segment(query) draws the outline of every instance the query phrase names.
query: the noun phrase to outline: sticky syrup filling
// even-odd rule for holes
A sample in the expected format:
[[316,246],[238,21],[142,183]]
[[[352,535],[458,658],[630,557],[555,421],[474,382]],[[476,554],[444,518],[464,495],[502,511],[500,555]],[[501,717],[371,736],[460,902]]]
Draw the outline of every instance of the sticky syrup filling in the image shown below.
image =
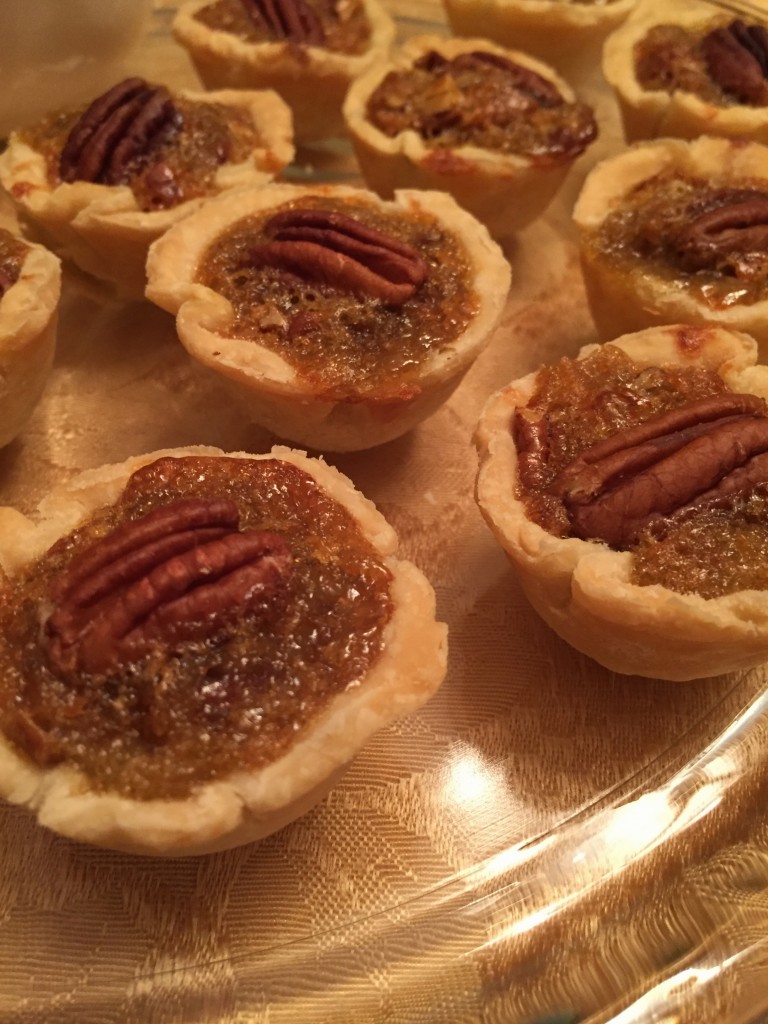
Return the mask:
[[[0,591],[0,729],[24,756],[43,766],[65,762],[84,773],[97,791],[114,791],[135,799],[183,798],[201,784],[262,767],[285,753],[336,695],[359,685],[380,655],[392,609],[389,572],[346,509],[328,495],[305,471],[285,461],[189,457],[162,459],[135,472],[117,503],[98,512]],[[276,531],[288,541],[294,559],[287,598],[269,628],[245,616],[234,626],[205,639],[155,647],[138,659],[101,674],[65,680],[53,671],[41,635],[41,618],[50,606],[49,586],[75,555],[119,525],[182,497],[229,497],[240,510],[240,528]]]

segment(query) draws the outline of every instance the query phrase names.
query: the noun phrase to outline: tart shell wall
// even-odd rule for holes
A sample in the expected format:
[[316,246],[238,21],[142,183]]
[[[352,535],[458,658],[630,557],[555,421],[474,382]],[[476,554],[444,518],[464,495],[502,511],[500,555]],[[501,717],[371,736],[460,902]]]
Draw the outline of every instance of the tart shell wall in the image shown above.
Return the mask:
[[[202,205],[205,199],[194,199],[165,210],[144,212],[139,209],[130,188],[79,181],[50,186],[43,156],[12,134],[6,151],[0,158],[0,182],[13,198],[22,217],[26,219],[44,242],[87,273],[109,283],[121,298],[135,299],[143,297],[146,281],[145,266],[149,245],[174,224]],[[215,186],[217,193],[268,182],[293,159],[291,111],[275,93],[226,90],[208,93],[181,90],[179,95],[196,102],[209,102],[247,108],[263,144],[248,161],[240,164],[223,164],[217,172]]]
[[55,352],[61,277],[59,260],[40,245],[27,243],[28,249],[18,279],[0,300],[0,446],[6,445],[18,435],[26,424],[43,392],[52,365]]
[[[659,585],[638,586],[630,582],[631,553],[613,551],[602,543],[553,536],[528,518],[517,494],[517,453],[510,426],[514,409],[526,405],[536,385],[535,372],[510,384],[491,397],[484,408],[475,436],[480,462],[476,493],[480,510],[495,537],[510,558],[531,605],[563,639],[604,666],[619,673],[672,680],[685,680],[752,668],[768,659],[768,593],[748,590],[714,599],[678,593]],[[685,325],[672,325],[627,335],[612,342],[643,367],[670,364],[707,367],[718,372],[732,390],[749,392],[768,399],[768,367],[755,365],[757,350],[752,338],[715,327],[696,328]],[[578,358],[585,358],[598,348],[592,345],[581,349]]]
[[41,824],[70,838],[126,852],[167,856],[197,855],[234,847],[264,837],[298,817],[325,796],[366,741],[377,730],[420,707],[439,686],[446,672],[446,627],[435,619],[435,596],[430,584],[414,564],[396,557],[397,536],[374,506],[336,469],[295,450],[278,447],[268,454],[224,453],[218,449],[200,446],[154,452],[87,472],[51,493],[39,506],[40,519],[36,523],[11,508],[0,508],[0,566],[8,577],[42,554],[60,537],[72,530],[94,509],[116,501],[130,475],[142,466],[164,456],[199,455],[254,459],[275,458],[292,463],[311,475],[326,493],[345,507],[392,574],[393,615],[384,632],[384,649],[359,685],[335,696],[284,755],[262,769],[235,774],[200,787],[184,800],[134,800],[114,793],[93,791],[86,776],[64,765],[43,770],[19,755],[11,744],[0,734],[0,796],[33,812]]
[[668,139],[636,144],[625,151],[598,164],[589,174],[575,204],[573,217],[580,236],[582,267],[590,310],[600,338],[605,340],[653,326],[674,323],[713,324],[750,334],[757,340],[763,353],[768,353],[768,300],[722,308],[712,308],[676,284],[676,280],[667,280],[640,265],[630,273],[617,273],[609,260],[592,257],[585,249],[584,236],[595,229],[635,186],[669,168],[694,175],[728,180],[752,177],[764,180],[768,190],[768,146],[742,141],[703,137],[690,143],[683,140]]
[[[398,396],[368,397],[346,401],[330,401],[318,396],[282,357],[255,341],[226,337],[220,332],[232,315],[229,301],[194,280],[197,265],[209,242],[228,226],[254,213],[303,196],[368,197],[368,192],[342,186],[310,187],[274,185],[212,202],[152,246],[148,263],[148,298],[177,317],[177,330],[182,344],[194,358],[221,377],[251,418],[287,440],[329,451],[359,450],[389,441],[406,432],[443,405],[486,344],[503,311],[510,280],[510,266],[483,226],[458,207],[449,196],[433,192],[399,191],[393,204],[401,210],[422,210],[434,214],[441,225],[459,236],[466,249],[480,308],[461,335],[443,350],[434,352],[425,361],[415,387]],[[373,203],[383,202],[370,193]]]
[[389,48],[395,38],[395,25],[390,16],[376,0],[361,0],[371,29],[370,45],[362,55],[347,55],[316,47],[291,48],[284,42],[251,43],[227,32],[212,30],[195,18],[196,12],[210,4],[211,0],[193,0],[179,8],[173,24],[173,32],[178,42],[187,50],[201,80],[207,89],[274,89],[292,109],[295,138],[305,143],[341,134],[343,130],[341,107],[350,82],[365,70],[375,57]]
[[664,137],[695,139],[702,135],[748,138],[756,142],[768,143],[768,108],[734,104],[730,106],[716,106],[691,93],[677,89],[672,95],[662,90],[646,90],[636,79],[633,49],[655,25],[672,24],[693,30],[712,22],[722,12],[712,5],[694,0],[668,0],[661,6],[653,0],[645,0],[605,42],[602,61],[604,77],[613,90],[619,105],[625,135],[627,142]]
[[389,138],[367,119],[367,104],[374,91],[390,71],[409,67],[424,53],[434,50],[450,60],[461,54],[479,50],[494,53],[532,70],[553,83],[567,102],[577,99],[572,89],[552,68],[516,49],[509,50],[477,38],[447,39],[435,36],[420,36],[409,40],[398,54],[380,59],[351,85],[344,104],[344,117],[366,184],[384,198],[391,198],[398,188],[433,189],[449,192],[460,205],[487,226],[492,236],[502,238],[520,230],[543,213],[564,181],[574,161],[572,157],[548,166],[538,166],[526,156],[500,153],[474,146],[464,146],[454,149],[428,146],[416,131],[410,130]]

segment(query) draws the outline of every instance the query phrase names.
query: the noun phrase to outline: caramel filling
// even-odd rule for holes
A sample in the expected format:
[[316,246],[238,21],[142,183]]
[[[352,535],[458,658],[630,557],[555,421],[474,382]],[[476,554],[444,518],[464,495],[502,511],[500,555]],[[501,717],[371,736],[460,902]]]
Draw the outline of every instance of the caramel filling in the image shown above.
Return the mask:
[[7,290],[18,280],[28,248],[26,244],[6,229],[0,228],[0,299]]
[[[129,161],[118,183],[129,185],[142,212],[172,207],[187,201],[215,193],[216,172],[223,163],[243,163],[261,143],[249,114],[246,110],[215,103],[198,103],[178,97],[173,99],[174,117],[148,148]],[[48,169],[48,180],[53,188],[60,183],[60,158],[72,130],[87,108],[52,113],[39,124],[18,133],[21,140],[44,156]]]
[[[708,370],[670,367],[641,368],[614,346],[607,346],[585,360],[566,359],[539,372],[535,391],[525,409],[518,412],[513,425],[519,455],[518,492],[530,518],[552,534],[599,540],[613,536],[611,546],[633,551],[632,581],[641,585],[660,584],[675,591],[711,598],[746,589],[768,589],[768,491],[764,451],[768,443],[768,418],[764,404],[754,396],[734,395],[717,375]],[[647,510],[663,506],[677,481],[687,496],[678,508],[656,513]],[[589,536],[589,529],[598,519],[602,513],[601,536]],[[734,473],[728,465],[729,447],[736,450]],[[636,532],[629,529],[638,510],[642,511]],[[666,421],[666,429],[653,431],[652,424]],[[747,442],[752,445],[752,456],[744,457]],[[627,443],[616,443],[622,434]]]
[[[216,239],[203,256],[196,279],[226,297],[233,306],[233,319],[226,331],[228,337],[256,341],[282,356],[317,394],[332,400],[353,400],[367,395],[398,400],[414,392],[425,358],[450,346],[460,336],[477,310],[477,298],[470,285],[470,271],[465,252],[456,237],[439,226],[428,214],[379,209],[366,203],[309,197],[240,221]],[[268,265],[261,256],[264,247],[273,244],[274,234],[267,226],[281,212],[299,208],[349,216],[363,226],[385,234],[418,253],[427,269],[426,277],[405,301],[394,304],[382,298],[322,280],[320,273],[307,277],[298,266]]]
[[408,70],[389,72],[371,96],[367,108],[367,118],[386,136],[393,137],[407,130],[416,131],[429,147],[455,148],[470,145],[506,154],[521,155],[543,164],[574,158],[596,138],[597,129],[591,109],[584,104],[566,102],[552,83],[533,71],[492,52],[476,51],[448,60],[434,50],[419,58]]
[[735,105],[762,106],[768,104],[768,33],[764,26],[748,24],[739,19],[731,20],[721,18],[709,22],[696,29],[670,24],[660,24],[652,27],[643,39],[635,44],[633,55],[636,79],[645,90],[672,93],[679,91],[690,93],[715,106],[726,107]]
[[[285,753],[334,696],[358,684],[377,660],[392,611],[389,572],[349,514],[300,469],[284,461],[189,457],[162,459],[134,473],[116,505],[102,510],[4,588],[0,595],[0,728],[25,756],[42,765],[65,762],[84,772],[96,789],[115,791],[138,799],[182,798],[202,783],[266,765]],[[157,543],[166,544],[173,529],[147,541],[139,555],[131,554],[132,591],[129,600],[110,593],[127,573],[124,551],[89,579],[82,569],[94,561],[94,544],[132,523],[145,533],[144,518],[169,512],[179,520],[175,534],[190,525],[189,502],[224,508],[226,537],[201,535],[182,558],[187,569],[193,556],[212,580],[213,590],[191,592],[203,625],[196,628],[194,615],[165,599],[154,613],[136,612],[136,591],[145,589],[144,572],[157,607],[157,589],[180,572],[158,569]],[[237,553],[238,567],[255,567],[262,589],[254,598],[248,579],[240,611],[232,603],[242,580],[223,574],[219,548],[233,540],[236,547],[251,544],[251,551]],[[136,628],[119,639],[112,625],[130,604]],[[84,594],[99,601],[82,613],[74,634],[70,627]],[[232,527],[230,505],[240,524]],[[205,543],[215,554],[200,555]]]
[[737,304],[751,304],[768,298],[768,181],[762,179],[706,180],[667,169],[635,186],[583,241],[583,259],[599,264],[620,281],[629,274],[646,273],[689,290],[698,300],[713,309],[721,309]]
[[[370,26],[363,7],[357,0],[305,0],[321,23],[324,37],[322,47],[330,51],[352,56],[364,53],[370,44]],[[267,21],[250,12],[257,5],[239,0],[215,0],[195,13],[195,19],[213,30],[230,33],[249,43],[256,44],[287,41],[293,46],[302,45],[302,41],[294,41],[286,34],[276,35]],[[290,6],[290,0],[282,0],[281,5]]]

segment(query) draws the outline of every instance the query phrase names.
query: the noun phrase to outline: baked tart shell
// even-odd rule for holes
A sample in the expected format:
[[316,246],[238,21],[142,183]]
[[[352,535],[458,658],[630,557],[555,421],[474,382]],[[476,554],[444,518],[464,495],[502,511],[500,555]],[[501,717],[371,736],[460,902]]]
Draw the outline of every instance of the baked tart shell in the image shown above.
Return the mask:
[[390,207],[403,211],[425,212],[460,239],[466,252],[478,308],[465,329],[452,343],[426,357],[414,386],[396,394],[363,395],[353,400],[330,400],[317,393],[278,353],[255,341],[226,337],[222,332],[233,314],[230,302],[195,280],[198,265],[209,244],[225,229],[248,216],[301,197],[364,198],[386,209],[386,204],[371,193],[344,186],[308,187],[276,184],[212,201],[152,246],[147,264],[148,278],[147,297],[176,317],[179,338],[191,356],[218,375],[242,404],[247,415],[282,438],[320,450],[347,451],[364,449],[397,438],[437,410],[448,398],[486,345],[502,314],[510,282],[510,266],[483,226],[454,203],[450,196],[436,192],[399,191]]
[[[395,608],[385,628],[383,649],[360,683],[334,696],[282,756],[258,770],[238,772],[199,787],[185,799],[134,800],[113,792],[96,792],[85,775],[64,764],[49,768],[36,767],[0,735],[0,795],[34,813],[40,824],[74,840],[132,853],[163,856],[198,855],[226,849],[263,838],[301,815],[326,795],[367,740],[377,731],[420,707],[440,685],[446,671],[446,627],[435,620],[435,594],[423,574],[410,562],[397,558],[397,536],[374,506],[335,468],[295,450],[279,447],[268,454],[226,453],[227,458],[263,459],[276,458],[294,464],[314,478],[326,494],[344,507],[392,574],[390,593]],[[0,567],[9,578],[87,518],[92,511],[116,501],[133,471],[164,456],[225,456],[221,450],[203,446],[154,452],[87,472],[54,491],[42,502],[36,522],[10,508],[0,508]]]
[[[517,491],[517,452],[510,427],[514,410],[527,405],[536,385],[535,372],[510,384],[488,399],[474,437],[480,462],[476,493],[479,507],[491,531],[509,557],[532,606],[561,638],[605,667],[619,673],[672,680],[686,680],[753,668],[768,659],[768,592],[747,590],[715,598],[679,593],[659,585],[639,586],[630,582],[632,554],[612,550],[602,543],[554,536],[529,519]],[[671,365],[706,367],[719,373],[731,389],[768,398],[768,368],[755,365],[757,350],[752,338],[712,326],[704,328],[674,325],[644,331],[611,341],[641,366]],[[578,358],[586,358],[599,347],[591,344],[580,351]]]
[[17,280],[8,290],[0,301],[0,446],[6,445],[22,431],[42,394],[54,360],[61,281],[59,259],[40,245],[27,242],[28,249]]
[[768,147],[755,143],[717,138],[702,137],[692,142],[672,138],[636,144],[615,156],[602,161],[589,173],[575,204],[573,218],[580,236],[582,268],[590,310],[600,338],[606,340],[651,326],[675,323],[713,324],[752,335],[758,342],[762,352],[768,352],[768,299],[748,304],[738,302],[722,308],[713,307],[679,286],[680,277],[663,277],[640,263],[631,273],[616,270],[610,258],[591,257],[584,243],[584,237],[597,229],[603,221],[637,185],[668,169],[695,177],[713,178],[727,183],[741,179],[761,179],[768,186]]

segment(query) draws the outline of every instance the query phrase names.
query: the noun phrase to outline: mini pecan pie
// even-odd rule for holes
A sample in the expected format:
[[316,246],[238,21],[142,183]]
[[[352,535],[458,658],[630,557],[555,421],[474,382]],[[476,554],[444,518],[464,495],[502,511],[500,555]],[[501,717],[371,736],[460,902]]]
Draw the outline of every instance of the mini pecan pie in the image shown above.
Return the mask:
[[60,290],[60,266],[57,258],[41,246],[23,240],[10,230],[0,227],[0,446],[4,446],[19,434],[27,422],[43,391],[54,357]]
[[448,196],[432,192],[402,192],[389,204],[366,190],[338,186],[273,185],[212,201],[153,245],[148,262],[148,298],[177,316],[178,336],[191,355],[223,378],[243,400],[249,416],[281,437],[321,449],[342,451],[365,448],[397,437],[437,409],[446,400],[487,341],[503,309],[510,280],[509,265],[484,228]]
[[711,4],[697,0],[670,0],[662,5],[652,2],[641,3],[628,20],[607,39],[604,50],[603,71],[618,100],[628,141],[666,136],[693,139],[701,135],[751,138],[755,141],[768,142],[768,28],[762,23],[716,11]]
[[186,48],[206,88],[270,88],[278,92],[292,109],[295,138],[305,143],[342,133],[341,105],[350,83],[380,54],[386,52],[394,38],[394,22],[377,0],[192,0],[180,7],[172,26],[177,40]]
[[215,93],[183,92],[174,95],[137,77],[117,84],[86,107],[53,113],[38,125],[12,132],[6,152],[0,158],[0,181],[25,215],[54,248],[87,272],[112,284],[122,294],[140,298],[145,285],[144,265],[149,244],[208,197],[241,187],[267,182],[292,159],[290,111],[275,93],[226,91]]
[[635,6],[636,0],[442,0],[453,34],[470,37],[480,35],[501,45],[529,53],[550,64],[566,75],[588,75],[599,60],[600,49],[606,36],[622,23]]
[[445,39],[429,36],[410,39],[399,53],[376,63],[351,86],[343,110],[366,183],[387,198],[399,187],[435,188],[447,191],[497,236],[510,234],[536,218],[550,202],[575,160],[598,135],[591,108],[575,100],[572,90],[553,70],[526,55],[475,39]]
[[718,327],[678,326],[653,327],[602,346],[588,345],[578,355],[514,382],[487,402],[476,435],[481,464],[476,491],[481,511],[519,573],[524,590],[537,611],[568,643],[617,672],[678,680],[707,676],[756,666],[768,657],[768,367],[755,366],[756,345],[748,336]]
[[419,569],[396,556],[397,536],[376,509],[334,468],[286,448],[256,456],[197,447],[156,452],[84,474],[47,498],[37,525],[11,509],[1,509],[0,561],[7,577],[0,593],[0,793],[36,812],[41,824],[76,839],[131,852],[171,855],[199,854],[261,838],[303,813],[323,796],[372,733],[423,704],[440,684],[445,671],[445,627],[435,621],[433,590]]
[[752,334],[762,344],[768,342],[768,147],[725,139],[702,138],[693,142],[672,139],[639,144],[597,165],[586,180],[574,210],[589,301],[598,332],[605,339],[652,325],[676,322],[715,323]]

